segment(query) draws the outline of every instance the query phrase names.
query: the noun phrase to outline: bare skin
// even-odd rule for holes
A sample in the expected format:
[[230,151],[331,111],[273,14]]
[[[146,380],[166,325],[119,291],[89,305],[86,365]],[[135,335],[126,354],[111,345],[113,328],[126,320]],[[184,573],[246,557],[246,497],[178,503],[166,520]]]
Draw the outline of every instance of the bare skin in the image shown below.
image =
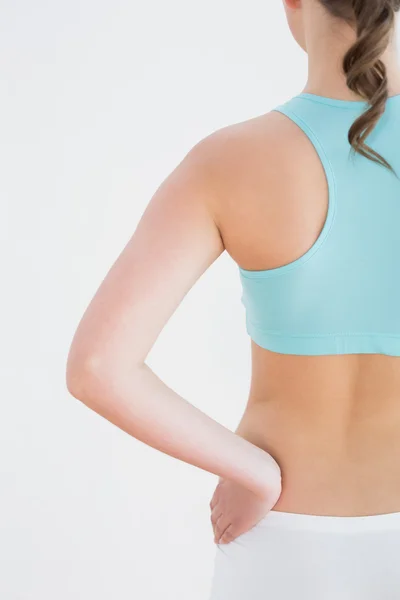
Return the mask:
[[[219,476],[220,480],[210,503],[215,542],[227,543],[256,524],[272,508],[283,511],[338,515],[356,515],[400,511],[400,473],[397,468],[400,450],[400,358],[381,355],[296,356],[272,353],[252,343],[252,379],[247,408],[235,433],[218,424],[166,386],[146,364],[146,357],[168,319],[204,271],[225,251],[243,268],[253,270],[274,268],[298,258],[313,244],[325,221],[328,201],[325,175],[313,147],[300,130],[283,115],[273,112],[221,129],[200,141],[156,191],[129,242],[110,270],[82,318],[72,343],[67,364],[67,386],[73,395],[126,432],[161,451]],[[316,29],[315,0],[302,3],[293,1],[285,3],[292,30],[302,25],[302,36],[311,50],[309,79],[304,91],[346,99],[354,99],[336,68],[348,30],[344,28],[340,43],[325,17]],[[400,93],[400,73],[389,52],[390,94]],[[331,34],[329,59],[325,38],[318,38],[322,26]],[[317,56],[332,66],[322,69]]]

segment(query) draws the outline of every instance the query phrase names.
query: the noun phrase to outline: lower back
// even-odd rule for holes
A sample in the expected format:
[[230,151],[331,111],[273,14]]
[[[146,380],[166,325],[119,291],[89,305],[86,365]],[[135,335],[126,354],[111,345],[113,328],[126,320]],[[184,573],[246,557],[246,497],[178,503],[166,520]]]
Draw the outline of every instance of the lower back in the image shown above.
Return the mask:
[[400,382],[399,357],[375,354],[307,356],[286,355],[268,351],[252,343],[252,380],[248,404],[237,430],[238,434],[266,450],[276,459],[282,470],[282,494],[274,510],[312,514],[348,516],[394,512],[400,511]]

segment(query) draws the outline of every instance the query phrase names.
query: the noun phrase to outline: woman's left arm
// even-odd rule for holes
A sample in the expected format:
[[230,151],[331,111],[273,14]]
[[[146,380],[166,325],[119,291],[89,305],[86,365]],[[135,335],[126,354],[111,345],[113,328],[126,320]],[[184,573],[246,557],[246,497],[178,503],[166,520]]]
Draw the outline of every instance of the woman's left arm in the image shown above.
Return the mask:
[[273,504],[280,481],[279,467],[267,453],[217,422],[182,398],[159,379],[144,361],[163,327],[191,287],[225,249],[215,219],[217,205],[215,176],[209,154],[213,152],[214,138],[213,134],[197,144],[160,186],[149,203],[131,238],[109,271],[82,317],[72,342],[67,363],[67,386],[73,396],[132,436],[165,453],[246,487],[263,501]]

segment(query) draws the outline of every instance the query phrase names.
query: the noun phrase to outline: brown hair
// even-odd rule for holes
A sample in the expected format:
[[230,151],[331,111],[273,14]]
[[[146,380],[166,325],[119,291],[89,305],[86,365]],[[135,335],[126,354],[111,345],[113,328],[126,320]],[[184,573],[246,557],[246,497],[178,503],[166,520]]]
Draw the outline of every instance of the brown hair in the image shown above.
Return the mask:
[[382,165],[393,171],[389,163],[373,149],[366,144],[366,139],[376,125],[385,108],[386,101],[388,97],[388,86],[386,68],[381,58],[390,41],[395,22],[395,14],[400,8],[400,0],[318,0],[333,16],[344,19],[355,28],[357,36],[355,43],[349,48],[343,59],[343,68],[348,87],[367,101],[369,105],[367,109],[352,125],[348,134],[349,143],[354,151],[377,163]]

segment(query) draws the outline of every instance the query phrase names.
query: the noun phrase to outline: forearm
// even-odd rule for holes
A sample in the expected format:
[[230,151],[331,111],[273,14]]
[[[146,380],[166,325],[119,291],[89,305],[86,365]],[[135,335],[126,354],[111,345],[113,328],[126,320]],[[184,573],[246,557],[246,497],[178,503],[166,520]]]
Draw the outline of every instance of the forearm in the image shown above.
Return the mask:
[[78,397],[88,406],[126,432],[144,443],[169,455],[224,478],[235,481],[259,495],[264,495],[269,486],[273,489],[277,487],[279,480],[279,468],[273,459],[261,449],[217,422],[184,399],[162,382],[146,364],[129,373],[125,372],[109,379],[105,377],[98,378],[96,385],[88,386],[86,391]]

